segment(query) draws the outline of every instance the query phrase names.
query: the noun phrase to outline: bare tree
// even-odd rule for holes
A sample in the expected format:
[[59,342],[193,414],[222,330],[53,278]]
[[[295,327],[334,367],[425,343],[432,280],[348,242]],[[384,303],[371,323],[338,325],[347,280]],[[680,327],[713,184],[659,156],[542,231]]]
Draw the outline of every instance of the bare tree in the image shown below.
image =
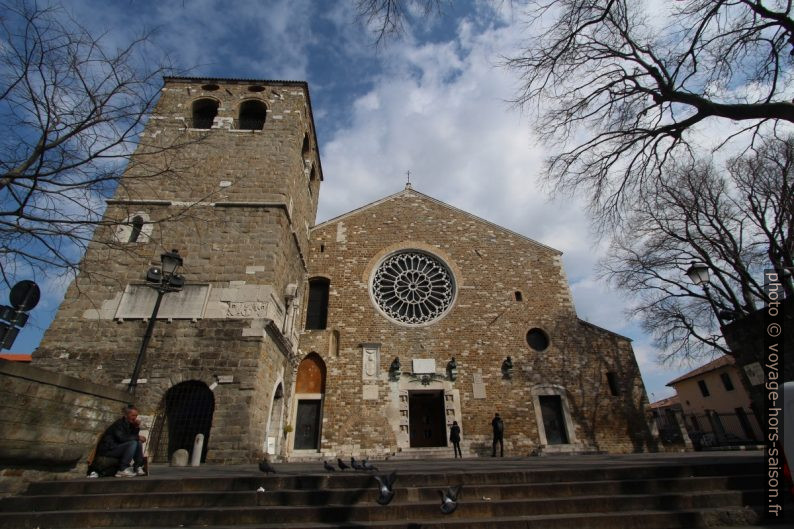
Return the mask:
[[[791,0],[694,0],[654,4],[624,0],[548,0],[534,3],[529,13],[539,34],[530,39],[523,52],[506,63],[523,77],[523,89],[516,102],[536,105],[541,116],[536,128],[541,139],[555,149],[548,161],[548,177],[557,189],[589,192],[592,208],[603,228],[620,219],[623,207],[664,175],[664,169],[673,159],[695,159],[697,147],[693,141],[692,128],[712,118],[744,123],[742,131],[753,136],[766,131],[765,124],[794,123],[791,87],[794,46],[794,24]],[[721,140],[726,141],[740,132],[725,126]]]
[[[576,191],[589,196],[596,222],[606,231],[622,218],[623,207],[664,175],[664,169],[673,159],[693,161],[704,148],[695,142],[693,130],[716,120],[741,123],[740,128],[725,126],[717,145],[745,132],[753,143],[777,125],[794,123],[793,83],[794,51],[794,23],[791,0],[685,0],[674,2],[651,2],[639,0],[537,0],[508,2],[513,7],[524,5],[528,39],[522,50],[504,62],[522,78],[523,85],[514,102],[522,106],[531,106],[538,115],[535,130],[552,154],[547,161],[547,178],[556,191]],[[358,14],[379,23],[378,40],[403,30],[408,4],[421,12],[439,11],[444,2],[425,0],[357,0]]]
[[[161,77],[174,72],[165,64],[159,64],[147,46],[147,35],[118,48],[106,43],[103,37],[94,37],[59,7],[41,8],[32,2],[0,2],[3,14],[0,23],[0,122],[0,271],[6,283],[15,277],[75,270],[94,231],[99,225],[111,225],[129,220],[103,218],[105,200],[115,192],[125,167],[138,178],[162,177],[175,169],[161,162],[163,153],[179,146],[140,136],[143,124],[155,105],[162,83]],[[132,155],[134,144],[142,144],[137,155]]]
[[405,20],[412,18],[410,13],[415,12],[423,16],[427,16],[434,13],[440,13],[447,0],[356,0],[356,7],[359,18],[375,28],[375,45],[380,45],[389,37],[403,34],[405,29]]
[[[722,341],[716,314],[721,314],[724,319],[734,319],[754,311],[766,301],[763,282],[763,269],[791,270],[794,263],[794,138],[765,140],[752,153],[732,159],[724,172],[705,162],[676,163],[662,180],[655,181],[652,193],[643,194],[630,208],[625,230],[613,239],[610,255],[602,263],[603,274],[614,284],[637,300],[631,312],[641,318],[645,329],[652,334],[668,358],[700,358],[716,351],[729,352]],[[691,283],[684,273],[693,260],[709,265],[712,277],[709,292]],[[790,274],[783,282],[788,296],[794,295]]]

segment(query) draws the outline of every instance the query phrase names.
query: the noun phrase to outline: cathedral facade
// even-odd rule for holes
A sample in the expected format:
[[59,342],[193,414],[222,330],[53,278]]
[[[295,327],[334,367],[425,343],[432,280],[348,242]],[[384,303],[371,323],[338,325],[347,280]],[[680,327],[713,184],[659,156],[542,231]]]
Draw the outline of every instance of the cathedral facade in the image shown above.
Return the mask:
[[[163,462],[178,448],[192,449],[196,433],[204,434],[203,461],[220,463],[248,462],[269,454],[280,461],[340,457],[450,457],[449,428],[454,421],[461,425],[463,456],[492,455],[491,418],[498,412],[505,422],[505,455],[518,456],[554,452],[636,452],[656,449],[646,418],[647,399],[629,339],[578,319],[558,251],[406,187],[402,191],[315,226],[322,173],[307,85],[301,82],[166,77],[162,96],[120,185],[105,214],[109,224],[98,229],[77,277],[33,358],[35,365],[111,386],[128,387],[137,358],[142,366],[131,399],[139,406],[150,434],[149,455]],[[183,260],[184,286],[163,296],[145,355],[140,350],[158,293],[145,280],[162,255],[175,248]]]

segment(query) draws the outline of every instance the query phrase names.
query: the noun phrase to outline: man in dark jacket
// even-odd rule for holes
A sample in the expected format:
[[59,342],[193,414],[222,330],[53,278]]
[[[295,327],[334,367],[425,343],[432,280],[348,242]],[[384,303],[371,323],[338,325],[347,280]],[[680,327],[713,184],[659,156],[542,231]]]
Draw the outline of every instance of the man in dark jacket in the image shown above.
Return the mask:
[[146,475],[143,466],[143,452],[142,448],[146,438],[140,434],[140,422],[138,418],[139,413],[136,407],[128,404],[123,410],[123,416],[108,427],[100,440],[97,451],[97,455],[119,459],[119,465],[115,477],[129,477]]
[[453,445],[455,458],[461,457],[462,459],[462,454],[460,446],[461,437],[460,434],[461,431],[459,426],[455,420],[450,429],[450,441]]
[[492,457],[496,457],[496,448],[497,442],[500,446],[500,457],[504,457],[504,447],[503,443],[504,431],[504,424],[498,413],[496,413],[492,421],[493,437],[493,446]]

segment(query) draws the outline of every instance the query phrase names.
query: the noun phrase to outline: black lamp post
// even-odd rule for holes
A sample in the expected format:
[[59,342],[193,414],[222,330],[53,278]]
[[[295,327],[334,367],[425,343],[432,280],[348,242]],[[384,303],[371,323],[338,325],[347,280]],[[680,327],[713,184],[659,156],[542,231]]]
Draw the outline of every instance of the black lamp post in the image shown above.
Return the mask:
[[184,278],[177,274],[177,270],[182,266],[183,260],[175,248],[171,252],[167,252],[161,255],[161,267],[151,267],[147,272],[146,285],[157,291],[157,296],[153,311],[145,332],[127,390],[131,395],[135,391],[148,344],[150,340],[163,296],[167,293],[180,291],[184,285]]
[[715,305],[709,289],[710,272],[708,266],[704,264],[692,261],[690,266],[686,271],[686,273],[692,283],[697,286],[701,286],[705,293],[707,299],[714,313],[722,324],[722,320],[720,312]]
[[[706,296],[713,311],[716,316],[721,327],[721,331],[726,322],[735,319],[737,315],[734,311],[728,310],[719,310],[710,294],[709,285],[710,273],[707,265],[693,261],[687,270],[686,273],[692,283],[703,288]],[[755,415],[759,425],[762,424],[762,419],[765,415],[760,404],[764,398],[750,380],[745,370],[746,361],[742,364],[741,359],[741,355],[734,351],[730,355],[736,358],[739,376],[747,391],[750,401],[750,405]]]

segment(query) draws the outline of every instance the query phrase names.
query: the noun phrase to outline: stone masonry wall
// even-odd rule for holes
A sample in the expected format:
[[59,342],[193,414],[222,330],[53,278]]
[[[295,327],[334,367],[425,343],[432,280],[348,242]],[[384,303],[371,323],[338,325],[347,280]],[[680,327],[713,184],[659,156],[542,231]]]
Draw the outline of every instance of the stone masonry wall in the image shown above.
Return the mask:
[[[506,454],[527,455],[540,445],[535,399],[538,394],[564,394],[574,426],[572,449],[629,452],[649,449],[643,411],[646,398],[629,340],[584,324],[576,316],[559,252],[412,191],[408,190],[318,226],[313,232],[309,275],[330,278],[330,297],[327,330],[303,332],[300,345],[301,355],[314,351],[321,355],[328,369],[322,428],[322,451],[329,455],[367,454],[380,455],[405,449],[407,439],[398,426],[406,420],[400,400],[408,390],[444,389],[447,400],[448,424],[457,419],[462,431],[464,454],[491,454],[491,417],[498,411],[506,423]],[[442,319],[424,326],[411,327],[390,321],[379,312],[370,296],[370,279],[379,262],[392,252],[403,248],[425,250],[441,258],[452,269],[457,285],[457,297],[450,311]],[[398,383],[387,379],[392,358],[399,357],[404,371],[410,372],[412,358],[435,359],[437,374],[444,378],[444,368],[453,355],[458,363],[457,381],[441,380],[427,386],[409,382],[404,374]],[[380,344],[378,380],[362,381],[362,344]],[[536,352],[527,345],[526,332],[533,327],[547,332],[551,343],[546,351]],[[606,383],[606,371],[617,371],[625,389],[619,397],[612,397]],[[508,354],[515,365],[511,379],[504,379],[499,366]],[[332,335],[338,333],[338,355]]]
[[120,415],[121,408],[127,403],[128,395],[122,391],[19,363],[0,360],[0,495],[22,491],[28,480],[36,478],[45,469],[47,478],[52,479],[52,472],[85,472],[85,461],[96,442],[99,434]]

